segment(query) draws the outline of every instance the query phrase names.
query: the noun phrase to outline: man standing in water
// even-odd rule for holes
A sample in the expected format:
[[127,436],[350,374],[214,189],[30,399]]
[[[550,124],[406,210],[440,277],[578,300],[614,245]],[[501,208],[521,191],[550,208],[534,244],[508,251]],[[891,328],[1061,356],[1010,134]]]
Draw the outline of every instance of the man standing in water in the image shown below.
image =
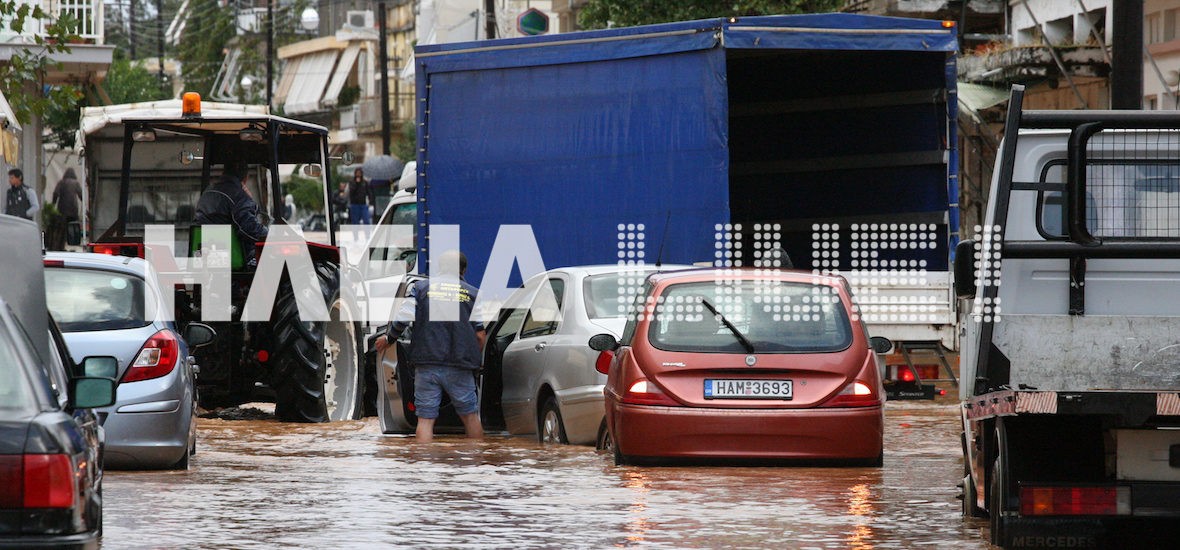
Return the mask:
[[[468,259],[460,252],[451,250],[443,253],[439,261],[440,265],[431,278],[414,284],[385,334],[379,337],[374,344],[379,354],[400,336],[410,323],[415,323],[407,359],[415,368],[414,406],[417,417],[416,438],[420,443],[432,441],[434,424],[438,416],[443,390],[447,393],[462,421],[468,438],[478,439],[484,437],[479,416],[476,382],[485,336],[483,324],[471,318],[478,290],[463,279]],[[444,319],[431,319],[432,303],[436,315]]]

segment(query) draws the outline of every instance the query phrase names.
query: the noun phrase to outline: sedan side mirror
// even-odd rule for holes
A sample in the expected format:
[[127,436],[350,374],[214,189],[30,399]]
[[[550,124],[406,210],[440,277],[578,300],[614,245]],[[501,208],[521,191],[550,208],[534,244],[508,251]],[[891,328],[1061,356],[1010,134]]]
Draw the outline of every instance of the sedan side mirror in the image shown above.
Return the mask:
[[203,346],[213,341],[216,336],[216,332],[209,326],[201,323],[191,322],[184,329],[183,337],[188,345],[193,348]]
[[90,356],[83,359],[81,366],[82,377],[97,377],[113,379],[117,378],[118,374],[118,361],[115,357],[105,356]]
[[591,349],[601,352],[604,351],[614,351],[619,347],[619,343],[613,335],[604,333],[593,336],[589,339],[588,344]]
[[871,347],[875,353],[882,354],[888,353],[893,347],[893,343],[888,338],[877,336],[872,336],[870,340]]
[[82,409],[106,407],[114,404],[116,400],[116,382],[110,378],[85,376],[69,380],[69,406],[74,409]]

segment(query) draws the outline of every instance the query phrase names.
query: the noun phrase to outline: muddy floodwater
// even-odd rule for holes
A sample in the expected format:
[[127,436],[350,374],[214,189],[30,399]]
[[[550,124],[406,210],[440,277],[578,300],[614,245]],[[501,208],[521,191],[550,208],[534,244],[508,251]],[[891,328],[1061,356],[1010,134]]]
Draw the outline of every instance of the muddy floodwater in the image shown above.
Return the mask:
[[883,468],[751,467],[615,467],[610,457],[581,446],[544,447],[524,438],[492,437],[482,442],[468,442],[456,436],[441,436],[434,444],[420,445],[405,437],[380,435],[376,419],[320,425],[283,424],[269,419],[201,419],[198,451],[188,472],[108,472],[105,483],[105,532],[102,548],[357,548],[368,547],[517,548],[594,548],[639,546],[657,548],[987,548],[985,522],[962,522],[956,486],[962,471],[958,421],[953,400],[941,397],[939,402],[890,402],[886,414],[886,451]]

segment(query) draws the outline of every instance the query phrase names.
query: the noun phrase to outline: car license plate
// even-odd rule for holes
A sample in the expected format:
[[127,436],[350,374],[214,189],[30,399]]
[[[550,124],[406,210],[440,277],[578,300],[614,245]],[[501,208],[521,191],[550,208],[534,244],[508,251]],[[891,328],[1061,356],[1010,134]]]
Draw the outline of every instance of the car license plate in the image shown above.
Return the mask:
[[779,399],[790,400],[793,396],[793,380],[720,379],[705,379],[704,384],[704,398],[709,399]]

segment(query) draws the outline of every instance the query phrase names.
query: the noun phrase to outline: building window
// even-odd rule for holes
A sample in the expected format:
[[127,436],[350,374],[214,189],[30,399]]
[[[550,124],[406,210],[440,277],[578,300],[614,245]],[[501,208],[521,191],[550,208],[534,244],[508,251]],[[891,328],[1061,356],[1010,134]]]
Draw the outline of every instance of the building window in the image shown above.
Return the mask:
[[1145,27],[1144,38],[1148,44],[1153,44],[1162,42],[1163,35],[1161,21],[1161,13],[1152,13],[1145,18]]
[[1157,96],[1154,95],[1145,97],[1145,110],[1158,110],[1158,101]]

